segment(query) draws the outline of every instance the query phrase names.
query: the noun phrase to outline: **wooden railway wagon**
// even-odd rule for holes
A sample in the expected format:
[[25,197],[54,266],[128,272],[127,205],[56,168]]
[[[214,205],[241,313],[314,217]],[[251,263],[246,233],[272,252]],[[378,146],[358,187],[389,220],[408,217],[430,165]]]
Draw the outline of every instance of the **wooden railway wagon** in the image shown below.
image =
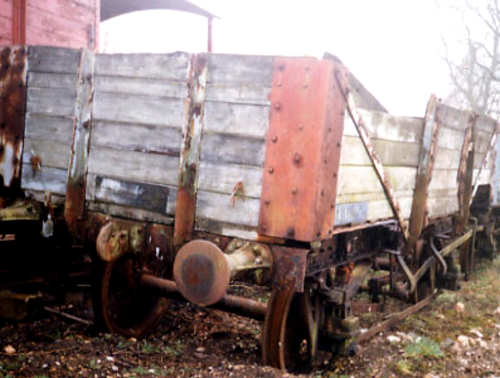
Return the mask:
[[[1,113],[3,204],[1,212],[3,232],[16,235],[30,221],[36,232],[69,250],[93,252],[101,261],[94,311],[110,331],[140,337],[154,325],[168,305],[166,298],[181,298],[202,306],[211,306],[264,320],[262,336],[264,362],[288,370],[311,363],[319,346],[346,350],[381,328],[360,334],[352,309],[356,293],[366,290],[376,302],[380,295],[395,296],[422,307],[431,299],[437,284],[455,288],[459,273],[452,254],[457,251],[462,272],[466,275],[471,271],[476,247],[491,254],[495,247],[493,205],[498,201],[500,162],[497,121],[444,105],[432,96],[423,118],[398,117],[388,114],[336,57],[312,58],[175,53],[171,54],[97,54],[87,50],[17,46],[1,50]],[[231,279],[246,270],[270,268],[272,295],[267,304],[227,293]]]

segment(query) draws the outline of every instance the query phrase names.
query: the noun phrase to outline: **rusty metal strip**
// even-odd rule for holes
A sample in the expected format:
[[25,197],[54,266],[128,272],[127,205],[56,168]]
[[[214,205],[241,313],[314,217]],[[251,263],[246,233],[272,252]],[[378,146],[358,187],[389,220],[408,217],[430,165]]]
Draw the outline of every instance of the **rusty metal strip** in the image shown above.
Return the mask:
[[335,82],[334,71],[344,71],[339,63],[311,58],[276,58],[274,62],[273,80],[270,98],[272,107],[270,113],[269,127],[267,133],[265,167],[263,178],[259,223],[259,235],[310,242],[331,237],[333,233],[338,172],[344,121],[345,103],[340,93],[343,81]]
[[70,160],[68,170],[66,194],[64,215],[69,229],[75,237],[79,236],[79,231],[78,222],[83,219],[85,212],[85,202],[87,175],[87,167],[90,144],[90,139],[92,120],[92,108],[94,93],[94,76],[95,54],[91,50],[82,49],[77,81],[76,96],[74,111],[73,139],[72,142]]
[[0,174],[1,178],[0,189],[2,200],[11,195],[15,195],[20,188],[21,184],[22,155],[24,136],[25,121],[26,99],[27,57],[27,49],[24,47],[6,47],[0,50],[0,162]]
[[272,276],[273,286],[275,287],[284,288],[291,284],[294,286],[297,292],[303,292],[306,273],[307,261],[307,256],[310,250],[278,246],[273,246],[271,251],[273,256]]
[[497,123],[496,122],[496,126],[492,133],[491,137],[490,138],[488,149],[484,157],[477,175],[475,179],[472,191],[471,196],[469,199],[469,207],[475,194],[477,190],[478,185],[480,176],[482,171],[486,166],[490,156],[495,149],[496,141],[499,128],[499,124]]
[[375,171],[380,182],[393,213],[403,234],[405,241],[408,239],[408,231],[403,217],[401,213],[400,206],[392,188],[387,172],[385,170],[381,160],[376,151],[369,135],[363,119],[357,110],[357,106],[352,95],[349,90],[346,91],[342,90],[342,94],[346,100],[348,113],[354,124]]
[[434,164],[434,158],[437,148],[439,136],[440,124],[436,118],[436,114],[438,103],[436,96],[432,95],[428,103],[424,121],[422,139],[420,144],[420,148],[414,193],[409,221],[408,244],[407,242],[405,254],[410,255],[416,251],[416,245],[424,226],[427,210],[428,189],[432,176]]
[[26,44],[26,0],[13,0],[12,11],[12,43],[16,45],[22,45]]
[[180,159],[179,178],[176,202],[176,207],[174,233],[174,246],[178,247],[191,238],[194,224],[196,207],[198,172],[201,149],[201,140],[204,123],[204,108],[206,92],[207,68],[207,57],[203,54],[192,55],[191,65],[189,73],[188,92],[188,96],[186,100],[186,122],[184,126],[183,144]]
[[470,202],[472,198],[472,181],[474,165],[475,143],[476,134],[475,130],[475,126],[478,118],[478,114],[472,113],[469,117],[467,127],[465,131],[464,140],[461,151],[460,161],[457,176],[459,215],[459,220],[456,231],[460,235],[465,229],[469,216],[469,212]]
[[500,177],[500,138],[497,137],[496,143],[495,154],[494,172],[491,180],[492,184],[493,198],[492,204],[494,205],[498,205],[500,198],[499,200],[499,195],[500,187],[499,189]]

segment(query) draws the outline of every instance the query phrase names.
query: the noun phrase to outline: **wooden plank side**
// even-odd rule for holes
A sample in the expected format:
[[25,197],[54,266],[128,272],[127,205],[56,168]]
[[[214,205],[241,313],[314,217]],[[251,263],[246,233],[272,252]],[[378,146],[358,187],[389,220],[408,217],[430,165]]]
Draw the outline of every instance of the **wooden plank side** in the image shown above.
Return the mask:
[[180,99],[160,98],[152,96],[144,96],[102,92],[96,91],[94,101],[94,119],[115,122],[124,122],[144,124],[162,125],[181,128],[184,121],[184,113],[185,107],[184,100]]
[[0,3],[0,16],[4,18],[11,19],[12,17],[13,11],[12,7],[13,7],[12,1],[10,0],[1,0]]
[[[109,177],[105,177],[93,174],[88,174],[86,196],[86,200],[90,202],[95,202],[119,205],[118,207],[137,208],[137,205],[132,205],[141,199],[135,199],[136,193],[130,190],[130,186],[124,185],[124,187],[121,186],[122,180]],[[165,187],[168,191],[166,198],[166,207],[160,212],[169,216],[175,213],[177,191],[176,187],[168,185],[155,185],[160,189]],[[119,192],[125,192],[125,199],[119,198],[115,198],[120,196]],[[114,183],[118,186],[118,190],[112,188]],[[105,181],[105,188],[102,187],[102,181]],[[149,185],[151,184],[136,183],[139,185]],[[100,179],[101,183],[100,188],[97,184]],[[107,183],[111,183],[111,185],[107,185]],[[145,208],[149,206],[141,206]],[[133,214],[129,216],[133,218]]]
[[208,54],[208,72],[207,83],[243,83],[271,87],[273,71],[274,57],[268,56],[240,55],[222,54]]
[[92,141],[91,143],[93,147],[105,147],[120,150],[143,152],[150,152],[175,156],[179,156],[182,139],[182,130],[177,128],[153,125],[130,124],[95,121],[93,125],[92,136]]
[[[359,193],[374,193],[383,192],[380,182],[372,166],[351,166],[341,165],[339,170],[338,177],[339,177],[337,194],[338,196]],[[395,191],[413,190],[415,183],[416,168],[410,167],[386,167],[387,172],[393,189]]]
[[[361,203],[368,202],[381,201],[386,200],[385,193],[381,192],[371,192],[367,193],[363,193],[345,194],[337,196],[336,204],[353,203]],[[429,195],[438,198],[441,196],[447,197],[448,196],[456,196],[457,192],[457,188],[445,188],[443,189],[437,189],[429,190]],[[404,190],[400,191],[394,192],[396,198],[402,198],[409,197],[413,195],[413,190]]]
[[29,11],[34,13],[35,15],[39,13],[47,14],[79,24],[87,24],[95,18],[96,8],[95,0],[80,1],[76,0],[68,1],[50,1],[28,0],[28,7]]
[[231,135],[217,134],[207,134],[203,136],[201,154],[201,161],[210,162],[219,164],[223,163],[238,164],[259,167],[263,167],[265,156],[265,140],[261,139],[240,137]]
[[220,84],[214,83],[212,84],[207,84],[206,95],[206,101],[216,102],[235,103],[260,105],[269,106],[270,102],[268,98],[271,88],[263,85],[242,83],[226,83]]
[[[374,148],[381,159],[384,166],[399,166],[416,167],[418,162],[419,144],[415,143],[389,141],[376,139],[372,139]],[[344,135],[342,141],[342,147],[340,165],[371,165],[370,160],[362,143],[359,137]]]
[[[373,222],[381,220],[393,218],[393,213],[387,200],[382,200],[376,201],[350,203],[345,203],[337,204],[335,210],[335,226],[354,225],[369,222]],[[411,210],[412,195],[406,197],[398,198],[402,215],[404,218],[408,218]]]
[[451,169],[458,170],[461,155],[461,151],[456,149],[450,149],[441,147],[437,149],[436,154],[434,160],[434,169]]
[[69,89],[74,90],[76,86],[76,82],[77,78],[76,74],[58,73],[51,73],[29,72],[28,75],[28,82],[30,87],[41,88],[65,88]]
[[269,107],[245,104],[235,104],[220,102],[215,102],[207,101],[205,105],[204,119],[205,123],[204,133],[220,133],[258,138],[265,138],[269,122]]
[[180,98],[185,99],[187,95],[187,83],[180,81],[170,81],[162,79],[155,79],[138,77],[108,76],[101,75],[95,77],[95,85],[96,91],[103,92],[107,92],[123,94],[146,95],[150,96],[167,97]]
[[436,118],[443,128],[443,126],[463,133],[467,127],[469,118],[471,113],[468,111],[463,111],[441,103],[437,107],[436,114]]
[[106,148],[97,147],[91,149],[88,166],[88,172],[92,174],[108,177],[153,184],[168,185],[176,186],[178,180],[179,158],[163,155],[129,151],[122,151]]
[[91,211],[100,212],[109,215],[114,216],[141,221],[157,223],[162,224],[172,224],[174,219],[170,216],[156,213],[145,210],[112,204],[108,203],[94,202],[90,202],[88,205],[88,210]]
[[39,46],[30,46],[28,54],[29,66],[28,68],[30,72],[68,73],[71,74],[76,74],[79,66],[80,58],[80,50],[59,47]]
[[428,215],[430,218],[444,216],[452,214],[458,212],[458,202],[456,194],[455,195],[445,196],[429,196],[428,201]]
[[[366,109],[359,109],[360,114],[366,122],[365,123],[370,138],[413,143],[420,143],[424,122],[423,118],[407,117],[397,117],[386,113],[364,110]],[[358,136],[357,130],[347,114],[344,118],[344,136]]]
[[191,55],[183,52],[177,52],[170,54],[99,54],[96,58],[96,67],[95,71],[96,75],[136,77],[156,79],[160,79],[175,80],[183,82],[187,80],[189,70]]
[[68,144],[55,140],[49,140],[25,138],[24,142],[23,163],[26,164],[30,164],[31,158],[33,154],[41,159],[41,163],[42,167],[48,167],[66,169],[67,170],[70,156],[70,148]]
[[70,117],[73,115],[75,98],[77,97],[74,89],[62,88],[38,88],[28,87],[27,94],[27,112],[39,114],[41,113],[54,116],[63,116]]
[[42,166],[41,170],[34,172],[30,164],[23,164],[22,175],[22,190],[31,190],[41,192],[49,192],[64,195],[66,191],[66,183],[67,171],[63,169],[44,167]]
[[94,176],[95,181],[93,187],[95,191],[91,196],[94,200],[146,210],[157,213],[166,214],[167,210],[167,206],[170,190],[167,186],[147,184],[114,179],[108,177]]
[[451,188],[457,188],[457,169],[434,169],[431,181],[429,185],[429,190],[433,190]]
[[[215,164],[207,162],[201,162],[199,170],[198,189],[203,191],[207,191],[219,193],[223,193],[231,195],[241,182],[243,192],[246,197],[258,199],[260,198],[262,187],[262,178],[263,172],[262,168],[253,167],[244,165],[222,164]],[[234,198],[237,202],[238,197]]]
[[465,135],[465,131],[461,130],[453,129],[446,126],[441,126],[439,133],[438,146],[438,150],[442,148],[460,151],[462,147]]
[[241,198],[233,202],[230,194],[225,194],[209,192],[199,190],[197,195],[196,212],[196,217],[202,219],[207,219],[244,226],[257,227],[259,215],[260,200],[251,198]]
[[60,142],[66,145],[68,149],[72,140],[73,126],[73,120],[70,118],[66,118],[58,116],[53,117],[48,115],[27,113],[26,115],[25,138],[35,139],[50,140]]

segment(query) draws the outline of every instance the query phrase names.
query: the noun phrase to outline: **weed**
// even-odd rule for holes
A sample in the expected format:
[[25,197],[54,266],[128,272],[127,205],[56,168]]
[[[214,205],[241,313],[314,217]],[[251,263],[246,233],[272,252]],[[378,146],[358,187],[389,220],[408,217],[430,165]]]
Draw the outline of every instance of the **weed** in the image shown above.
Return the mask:
[[395,368],[398,374],[409,375],[413,374],[412,373],[411,370],[412,366],[410,362],[406,360],[401,360],[396,363]]
[[441,349],[439,345],[433,340],[426,337],[418,337],[416,342],[408,345],[405,349],[405,354],[409,357],[431,357],[438,358],[443,356],[444,354]]
[[93,370],[96,370],[100,368],[99,364],[97,364],[97,362],[93,359],[92,358],[89,362],[89,368]]
[[164,346],[163,351],[168,357],[175,357],[179,356],[184,352],[185,346],[182,342],[178,340],[173,344]]

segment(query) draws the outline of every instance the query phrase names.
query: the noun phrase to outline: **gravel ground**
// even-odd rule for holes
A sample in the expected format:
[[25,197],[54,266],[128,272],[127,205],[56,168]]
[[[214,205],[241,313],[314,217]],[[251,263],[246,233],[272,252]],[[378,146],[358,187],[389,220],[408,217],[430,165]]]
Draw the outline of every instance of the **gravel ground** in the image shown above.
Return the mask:
[[[213,376],[258,377],[292,376],[260,364],[260,323],[255,321],[214,310],[205,310],[188,304],[172,303],[171,308],[153,334],[142,340],[101,333],[92,327],[47,313],[38,319],[24,322],[0,324],[0,377],[57,377],[80,376],[88,377]],[[460,292],[443,291],[432,304],[419,313],[408,318],[393,329],[378,335],[362,346],[358,355],[351,357],[335,357],[323,352],[310,376],[341,377],[500,377],[500,256],[495,261],[483,264],[470,282],[463,282]],[[59,309],[83,317],[88,316],[84,307],[67,305]],[[363,321],[370,321],[370,315],[365,315]]]

